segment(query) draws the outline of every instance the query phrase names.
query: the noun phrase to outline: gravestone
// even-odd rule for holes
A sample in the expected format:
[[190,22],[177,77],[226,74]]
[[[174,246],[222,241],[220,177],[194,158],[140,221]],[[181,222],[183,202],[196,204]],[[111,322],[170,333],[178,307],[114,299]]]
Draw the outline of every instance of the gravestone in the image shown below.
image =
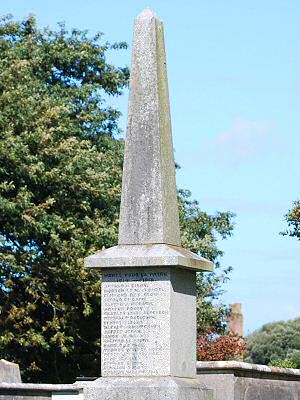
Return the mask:
[[7,361],[1,358],[0,363],[0,383],[19,383],[21,382],[21,378],[19,366],[18,364]]
[[118,245],[89,256],[85,261],[86,267],[102,269],[101,378],[86,386],[87,399],[161,399],[209,399],[212,393],[198,384],[195,378],[196,374],[196,271],[211,271],[213,267],[211,262],[181,247],[173,149],[163,28],[162,22],[150,9],[146,9],[136,18],[132,59],[127,133],[126,137]]

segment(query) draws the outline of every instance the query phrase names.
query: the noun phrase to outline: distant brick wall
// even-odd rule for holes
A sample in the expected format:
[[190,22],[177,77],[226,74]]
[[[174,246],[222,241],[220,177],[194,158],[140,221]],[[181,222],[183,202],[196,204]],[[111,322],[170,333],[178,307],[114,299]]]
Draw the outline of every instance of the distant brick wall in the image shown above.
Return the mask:
[[241,336],[244,336],[244,325],[242,309],[242,304],[238,303],[233,303],[235,304],[230,304],[230,314],[228,318],[228,328],[231,333]]

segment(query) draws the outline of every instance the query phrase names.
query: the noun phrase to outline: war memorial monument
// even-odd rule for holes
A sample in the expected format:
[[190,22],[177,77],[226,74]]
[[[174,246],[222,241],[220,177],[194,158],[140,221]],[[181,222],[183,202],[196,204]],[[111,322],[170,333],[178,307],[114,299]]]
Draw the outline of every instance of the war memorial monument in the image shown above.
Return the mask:
[[103,399],[113,399],[113,391],[118,397],[121,391],[125,399],[208,399],[209,390],[203,388],[196,380],[196,271],[212,270],[212,263],[181,247],[173,149],[163,28],[161,21],[150,9],[146,9],[136,18],[133,47],[127,131],[126,135],[118,245],[86,258],[86,267],[102,269],[101,378],[94,383],[95,387],[89,390],[91,399],[96,399],[99,392]]

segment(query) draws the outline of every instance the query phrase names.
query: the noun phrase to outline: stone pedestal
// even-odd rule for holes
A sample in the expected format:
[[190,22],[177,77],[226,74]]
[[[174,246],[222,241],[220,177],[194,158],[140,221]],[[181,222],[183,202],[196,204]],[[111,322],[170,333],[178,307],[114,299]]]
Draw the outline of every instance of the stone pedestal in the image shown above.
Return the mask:
[[84,390],[84,398],[90,400],[213,400],[213,391],[200,384],[196,379],[178,378],[172,378],[101,378],[86,386]]
[[102,281],[102,319],[101,368],[102,376],[120,376],[167,376],[196,377],[196,295],[195,272],[170,267],[140,268],[104,269]]

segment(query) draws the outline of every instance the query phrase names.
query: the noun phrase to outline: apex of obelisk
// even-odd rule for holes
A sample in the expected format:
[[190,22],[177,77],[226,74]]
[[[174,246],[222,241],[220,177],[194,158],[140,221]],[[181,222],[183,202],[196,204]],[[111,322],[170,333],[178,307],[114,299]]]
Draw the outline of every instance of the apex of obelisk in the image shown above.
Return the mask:
[[165,51],[162,21],[157,18],[151,9],[145,9],[136,19],[135,24],[134,43],[133,47],[127,132],[126,136],[119,234],[119,244],[168,244],[180,246],[180,236],[174,160],[172,138]]
[[149,19],[154,18],[160,21],[162,21],[161,20],[151,8],[147,7],[141,12],[141,13],[137,15],[136,19]]

